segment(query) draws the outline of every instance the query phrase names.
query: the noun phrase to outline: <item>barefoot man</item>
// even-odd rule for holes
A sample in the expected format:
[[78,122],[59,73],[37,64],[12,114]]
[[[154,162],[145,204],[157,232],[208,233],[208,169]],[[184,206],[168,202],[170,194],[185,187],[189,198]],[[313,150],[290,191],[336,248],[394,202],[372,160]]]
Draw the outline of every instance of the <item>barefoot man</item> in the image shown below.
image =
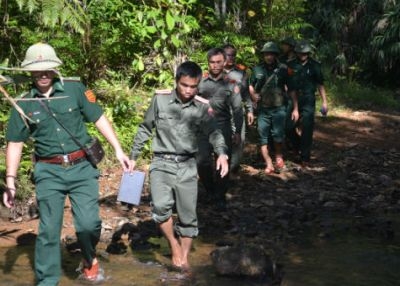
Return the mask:
[[[176,88],[172,91],[156,92],[135,137],[131,154],[131,172],[135,168],[137,160],[145,143],[152,137],[152,144],[153,158],[149,170],[151,194],[153,203],[152,218],[158,223],[161,230],[168,242],[172,253],[172,265],[183,270],[189,270],[188,255],[190,251],[193,238],[198,235],[198,224],[196,211],[197,199],[197,171],[195,155],[198,150],[197,139],[200,134],[207,134],[214,148],[214,152],[218,155],[216,162],[216,167],[221,177],[228,174],[227,148],[222,133],[216,126],[215,120],[208,112],[209,106],[205,100],[197,97],[198,86],[202,76],[202,70],[196,63],[188,61],[183,63],[178,67],[175,78]],[[176,223],[172,217],[172,209],[175,204],[178,216]]]

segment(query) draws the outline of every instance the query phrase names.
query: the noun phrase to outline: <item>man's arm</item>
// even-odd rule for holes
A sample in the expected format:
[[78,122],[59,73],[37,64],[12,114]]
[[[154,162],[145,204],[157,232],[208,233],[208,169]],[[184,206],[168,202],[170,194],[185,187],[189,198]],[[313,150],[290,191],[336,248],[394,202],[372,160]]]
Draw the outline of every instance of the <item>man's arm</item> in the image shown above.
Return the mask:
[[6,152],[6,183],[7,187],[3,195],[3,202],[8,209],[14,206],[15,196],[16,191],[15,182],[16,177],[22,154],[22,151],[24,143],[22,142],[8,142]]
[[241,132],[243,121],[243,117],[242,98],[240,92],[240,86],[236,85],[230,99],[231,110],[232,110],[233,121],[235,125],[235,133],[233,137],[233,141],[235,144],[239,144],[241,139]]
[[326,113],[328,110],[328,104],[327,99],[326,90],[323,84],[319,85],[318,86],[319,96],[320,94],[322,101],[322,107],[325,111]]
[[292,111],[291,118],[295,123],[299,118],[298,103],[298,99],[296,91],[292,90],[288,92],[290,97],[291,97],[293,105],[293,109]]
[[130,162],[128,156],[125,155],[115,133],[115,132],[107,118],[103,115],[95,122],[96,127],[107,140],[113,147],[117,158],[123,167],[124,171],[128,170],[130,166]]

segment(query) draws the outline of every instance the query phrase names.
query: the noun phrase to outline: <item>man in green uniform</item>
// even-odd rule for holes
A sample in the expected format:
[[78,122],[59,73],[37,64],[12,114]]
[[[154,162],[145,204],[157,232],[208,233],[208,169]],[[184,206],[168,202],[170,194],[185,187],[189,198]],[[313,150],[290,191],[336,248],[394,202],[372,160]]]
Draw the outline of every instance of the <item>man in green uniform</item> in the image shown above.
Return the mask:
[[[215,152],[219,155],[216,164],[216,168],[219,172],[219,176],[225,177],[228,172],[227,150],[224,139],[213,118],[208,112],[209,105],[198,100],[196,96],[202,73],[201,69],[195,62],[184,62],[178,68],[176,74],[176,87],[174,91],[155,95],[148,109],[135,137],[131,154],[131,172],[134,168],[137,160],[145,143],[153,136],[153,128],[155,133],[152,143],[152,148],[154,156],[150,166],[150,186],[153,204],[153,218],[159,225],[171,248],[173,265],[184,270],[189,269],[188,255],[190,250],[193,238],[198,235],[198,224],[196,212],[197,198],[197,171],[195,155],[198,150],[197,140],[200,134],[205,134],[212,144]],[[175,226],[171,214],[175,203],[178,216],[178,221]]]
[[[252,125],[254,121],[253,105],[250,97],[249,92],[248,79],[246,71],[246,67],[242,65],[236,64],[236,49],[232,44],[227,44],[223,46],[223,48],[226,56],[226,60],[224,66],[224,71],[230,79],[240,83],[241,87],[240,92],[242,100],[244,104],[244,110],[246,113],[247,124]],[[244,120],[242,125],[241,136],[241,140],[240,144],[233,144],[232,148],[232,152],[230,162],[230,171],[234,172],[238,171],[242,157],[245,140],[246,128],[246,121]],[[235,131],[233,122],[233,132]]]
[[[241,131],[243,122],[242,99],[240,93],[240,83],[230,78],[224,71],[224,64],[226,60],[224,50],[220,48],[212,48],[207,52],[208,66],[208,72],[204,74],[199,86],[199,95],[210,102],[210,111],[217,121],[218,126],[221,130],[228,148],[228,155],[231,156],[232,144],[240,144],[241,138]],[[226,208],[226,200],[225,195],[228,189],[229,177],[225,177],[215,176],[215,171],[213,165],[212,146],[210,145],[206,136],[202,136],[199,140],[199,150],[197,158],[199,177],[207,192],[208,196],[212,198],[218,209],[223,210]],[[235,133],[232,132],[232,120],[233,120]]]
[[263,58],[264,62],[254,67],[250,80],[250,93],[254,102],[257,104],[258,112],[258,116],[257,120],[258,126],[258,132],[260,137],[261,153],[266,164],[265,173],[268,174],[274,173],[275,169],[270,154],[268,144],[269,136],[272,136],[275,154],[275,165],[278,169],[282,169],[284,165],[282,150],[282,145],[285,135],[286,106],[284,104],[284,95],[286,88],[294,103],[294,108],[291,117],[294,121],[298,119],[297,100],[287,66],[279,63],[277,59],[279,52],[278,46],[273,42],[268,42],[262,47]]
[[[75,81],[62,81],[56,77],[56,68],[62,64],[51,45],[39,43],[29,48],[21,65],[23,69],[31,72],[33,83],[32,88],[22,100],[18,101],[19,112],[13,107],[7,128],[6,172],[7,190],[3,196],[3,202],[9,208],[13,207],[16,189],[15,180],[24,142],[32,137],[35,151],[35,166],[33,176],[40,217],[39,230],[35,247],[35,272],[38,285],[57,285],[61,272],[61,262],[60,237],[62,225],[65,199],[68,194],[71,203],[77,237],[80,245],[83,257],[81,277],[92,282],[105,279],[96,257],[95,248],[100,236],[101,226],[98,201],[98,184],[99,170],[87,161],[85,153],[53,117],[54,116],[84,145],[90,142],[91,138],[87,132],[85,122],[93,122],[114,148],[118,159],[125,170],[129,169],[130,160],[124,153],[109,122],[104,115],[99,105],[95,103],[94,93],[86,88],[82,83]],[[49,109],[53,116],[48,113],[45,106]]]
[[[298,57],[294,60],[288,62],[288,66],[293,72],[293,77],[295,81],[298,95],[298,106],[300,118],[298,123],[292,120],[288,120],[287,125],[287,133],[294,150],[300,154],[300,161],[302,166],[305,167],[309,166],[312,146],[314,125],[315,107],[316,101],[315,94],[317,90],[322,99],[322,109],[327,113],[328,108],[323,76],[320,63],[310,57],[311,47],[307,41],[301,41],[296,44],[295,51]],[[292,107],[292,102],[289,102],[289,111]]]

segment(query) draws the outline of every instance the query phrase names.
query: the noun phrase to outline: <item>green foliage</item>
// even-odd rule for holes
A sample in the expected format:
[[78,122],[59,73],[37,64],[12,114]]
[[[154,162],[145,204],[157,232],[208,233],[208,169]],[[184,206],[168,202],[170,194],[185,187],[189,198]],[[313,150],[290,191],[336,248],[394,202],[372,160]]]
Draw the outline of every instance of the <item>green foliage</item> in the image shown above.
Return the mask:
[[225,44],[232,44],[237,50],[237,63],[239,63],[249,67],[255,65],[258,61],[258,56],[256,52],[255,45],[255,40],[254,40],[247,36],[227,31],[215,31],[203,35],[198,46],[199,48],[192,54],[190,59],[200,64],[204,70],[207,68],[207,64],[206,53],[210,48],[217,47],[221,47]]
[[[118,138],[124,150],[129,153],[132,146],[133,139],[139,125],[143,119],[144,113],[150,103],[152,93],[142,89],[132,88],[129,87],[129,82],[119,78],[117,74],[114,74],[111,81],[99,80],[94,84],[94,89],[99,99],[99,104],[103,107],[105,114],[112,124],[116,132]],[[148,144],[144,152],[144,157],[148,157],[150,153],[150,147]],[[106,144],[104,145],[109,148],[107,153],[111,155],[114,153],[110,145]],[[98,134],[97,128],[96,130],[92,125],[90,130],[92,134]],[[104,138],[101,138],[104,144]]]
[[29,14],[36,12],[41,12],[40,19],[45,27],[49,27],[54,28],[58,25],[64,26],[71,29],[73,31],[83,35],[87,27],[88,23],[87,15],[84,7],[88,7],[86,1],[80,1],[74,0],[70,1],[66,0],[46,0],[42,1],[30,0],[17,0],[18,5],[21,11],[25,8],[28,10]]
[[137,13],[137,19],[140,24],[139,43],[147,43],[139,52],[135,54],[135,59],[132,63],[133,72],[139,72],[143,83],[166,85],[173,83],[173,74],[176,68],[184,59],[191,50],[190,40],[189,35],[199,28],[196,18],[188,14],[193,1],[188,1],[182,0],[176,1],[158,0],[152,5],[142,5]]
[[329,91],[328,94],[330,102],[337,107],[344,107],[358,109],[362,109],[383,110],[387,109],[392,110],[400,110],[400,101],[395,96],[394,92],[389,89],[366,86],[354,81],[350,82],[344,79],[340,80],[341,79],[329,82],[328,87]]
[[347,72],[341,74],[351,80],[357,79],[383,86],[398,86],[399,69],[397,69],[400,50],[399,37],[399,30],[400,2],[388,0],[381,1],[377,0],[339,1],[319,0],[317,1],[307,1],[306,6],[308,11],[307,18],[314,28],[306,31],[307,35],[314,39],[318,47],[330,47],[322,51],[323,57],[331,62],[340,60],[346,63]]
[[372,55],[374,60],[377,64],[378,69],[385,76],[379,76],[379,79],[394,82],[398,81],[400,75],[400,71],[398,67],[400,63],[400,24],[399,20],[400,16],[400,2],[393,1],[395,2],[390,2],[385,6],[384,13],[381,19],[377,20],[373,33],[373,39],[371,45]]

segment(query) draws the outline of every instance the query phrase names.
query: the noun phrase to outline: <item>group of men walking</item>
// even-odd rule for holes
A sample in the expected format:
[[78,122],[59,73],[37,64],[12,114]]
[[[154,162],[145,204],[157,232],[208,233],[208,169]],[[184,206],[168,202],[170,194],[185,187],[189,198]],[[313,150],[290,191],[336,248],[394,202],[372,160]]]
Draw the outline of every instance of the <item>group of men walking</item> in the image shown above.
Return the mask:
[[[208,68],[204,73],[197,63],[189,61],[182,63],[176,71],[174,90],[155,93],[135,136],[129,158],[124,154],[112,128],[96,101],[94,94],[81,83],[63,81],[56,69],[62,63],[51,46],[41,43],[30,46],[21,67],[32,73],[32,87],[23,101],[13,108],[7,131],[6,190],[2,200],[7,207],[13,207],[16,190],[15,180],[24,142],[31,136],[34,140],[36,162],[34,174],[36,193],[40,214],[40,224],[35,253],[35,272],[38,285],[58,285],[61,267],[60,256],[60,237],[64,202],[67,195],[71,200],[78,240],[82,249],[83,259],[79,270],[83,279],[100,282],[104,277],[94,251],[100,235],[100,222],[98,206],[98,170],[86,160],[85,154],[72,138],[71,133],[84,145],[90,140],[84,122],[93,122],[114,148],[118,159],[126,172],[132,172],[146,142],[152,139],[153,157],[149,168],[150,188],[153,206],[152,216],[167,240],[171,249],[172,265],[184,271],[190,270],[189,255],[193,238],[198,235],[198,222],[196,213],[199,178],[215,208],[221,211],[226,209],[226,194],[229,184],[229,171],[238,171],[242,154],[246,126],[254,124],[256,115],[262,155],[265,162],[265,173],[270,174],[284,167],[283,144],[286,136],[299,155],[301,164],[308,164],[310,160],[315,107],[315,93],[317,88],[321,96],[323,108],[328,109],[320,63],[310,58],[311,46],[305,42],[296,43],[290,38],[282,42],[284,56],[279,59],[281,52],[276,43],[268,41],[261,50],[262,62],[253,68],[249,78],[245,67],[235,64],[236,50],[232,45],[210,49],[207,54]],[[175,222],[171,214],[176,207],[178,217]],[[271,150],[275,153],[275,159],[271,159]]]

